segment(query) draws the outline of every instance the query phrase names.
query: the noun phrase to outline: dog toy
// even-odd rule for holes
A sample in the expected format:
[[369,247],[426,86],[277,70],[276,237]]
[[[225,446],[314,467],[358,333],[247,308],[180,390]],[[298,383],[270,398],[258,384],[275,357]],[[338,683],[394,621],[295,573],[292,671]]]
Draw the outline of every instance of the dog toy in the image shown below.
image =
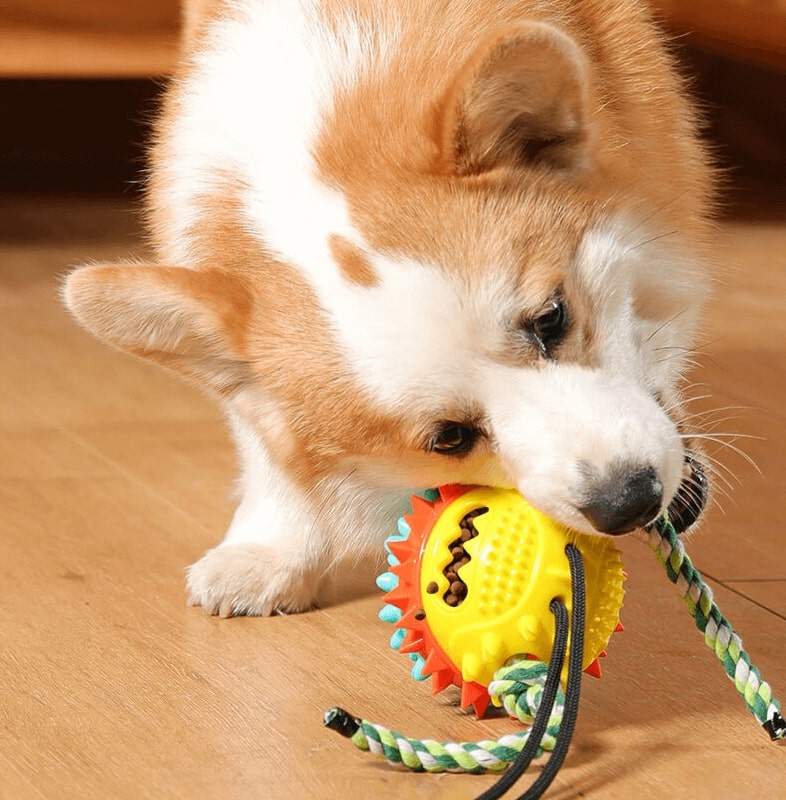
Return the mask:
[[[412,497],[413,513],[400,520],[398,532],[386,541],[389,569],[378,578],[378,585],[387,592],[380,618],[397,626],[390,644],[414,660],[412,675],[421,680],[431,675],[434,694],[453,684],[461,688],[461,706],[473,706],[480,717],[490,701],[531,727],[496,740],[473,743],[441,743],[408,738],[334,708],[326,714],[325,724],[352,739],[355,744],[415,770],[484,772],[500,771],[514,763],[502,779],[511,784],[543,750],[554,751],[536,784],[545,790],[565,757],[577,714],[581,671],[600,677],[599,660],[612,633],[618,630],[624,578],[620,556],[611,538],[585,535],[572,531],[538,512],[513,490],[446,486],[424,498]],[[569,664],[563,666],[570,639]]]
[[713,651],[744,701],[749,711],[774,742],[786,742],[786,721],[781,714],[779,702],[773,697],[770,685],[762,680],[760,672],[752,663],[748,654],[743,647],[742,641],[713,599],[712,591],[688,557],[682,542],[668,518],[664,516],[648,529],[648,544],[664,567],[669,580],[676,586],[695,622],[696,626],[704,636],[706,645]]
[[[461,707],[473,706],[478,716],[483,716],[490,699],[487,689],[497,669],[511,658],[525,653],[532,661],[549,662],[556,628],[548,606],[554,597],[564,598],[568,612],[571,608],[571,575],[563,548],[572,542],[583,552],[588,623],[585,627],[582,665],[588,673],[600,677],[599,657],[603,657],[611,634],[618,628],[624,580],[620,556],[611,538],[576,534],[540,513],[514,490],[444,486],[433,501],[413,497],[413,514],[403,520],[398,534],[386,540],[390,569],[379,577],[376,584],[387,593],[380,618],[397,626],[390,645],[413,659],[412,677],[422,680],[431,675],[434,695],[452,684],[461,688]],[[566,666],[562,674],[563,684],[567,677]]]
[[[578,534],[541,514],[513,490],[448,486],[412,499],[413,513],[399,520],[398,532],[386,541],[389,569],[378,578],[378,584],[387,594],[380,618],[397,626],[390,645],[413,659],[412,676],[421,680],[431,675],[434,694],[453,684],[461,689],[461,707],[472,705],[481,716],[490,701],[531,727],[490,742],[462,743],[412,739],[334,707],[325,716],[325,724],[351,739],[356,746],[418,771],[503,771],[512,761],[514,765],[483,798],[501,797],[535,757],[551,749],[553,755],[525,797],[541,797],[563,761],[576,719],[581,670],[600,677],[599,661],[613,632],[620,629],[619,614],[623,596],[621,558],[611,538]],[[712,593],[690,561],[672,525],[665,516],[648,530],[649,544],[682,595],[698,627],[752,713],[773,740],[786,740],[786,724],[771,690],[745,652],[740,639],[713,600]],[[569,643],[568,666],[563,666]]]

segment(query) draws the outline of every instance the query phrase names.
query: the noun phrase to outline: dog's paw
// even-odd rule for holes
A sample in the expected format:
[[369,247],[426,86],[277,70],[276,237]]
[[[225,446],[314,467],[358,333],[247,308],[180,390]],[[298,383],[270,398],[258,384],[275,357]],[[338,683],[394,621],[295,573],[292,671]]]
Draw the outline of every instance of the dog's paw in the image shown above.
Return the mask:
[[210,550],[186,571],[190,605],[200,605],[210,614],[228,617],[240,615],[267,616],[278,613],[297,613],[313,607],[317,588],[316,577],[286,561],[279,553],[257,544],[226,544]]

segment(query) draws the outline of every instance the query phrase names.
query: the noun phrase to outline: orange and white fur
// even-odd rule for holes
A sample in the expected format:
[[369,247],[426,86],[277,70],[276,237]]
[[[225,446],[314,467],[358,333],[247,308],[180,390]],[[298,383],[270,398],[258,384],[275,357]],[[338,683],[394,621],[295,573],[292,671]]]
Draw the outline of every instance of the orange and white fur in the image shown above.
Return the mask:
[[694,497],[695,518],[705,500],[682,419],[679,386],[707,282],[711,173],[682,84],[642,1],[630,0],[220,0],[205,2],[161,111],[152,154],[147,206],[154,262],[85,266],[67,277],[65,302],[81,324],[103,341],[181,373],[213,395],[227,413],[242,464],[241,499],[224,541],[189,568],[187,582],[192,602],[221,615],[291,612],[310,608],[325,570],[342,557],[378,549],[413,490],[450,482],[515,486],[542,511],[578,529],[621,534]]

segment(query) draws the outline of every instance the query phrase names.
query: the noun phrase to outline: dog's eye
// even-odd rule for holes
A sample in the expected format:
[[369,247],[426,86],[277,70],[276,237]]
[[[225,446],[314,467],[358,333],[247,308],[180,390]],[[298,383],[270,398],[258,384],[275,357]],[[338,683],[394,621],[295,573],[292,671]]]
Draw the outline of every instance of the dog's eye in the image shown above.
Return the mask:
[[477,441],[478,431],[474,428],[456,423],[445,423],[435,434],[430,442],[429,449],[434,452],[449,455],[459,455],[469,452]]
[[531,325],[531,332],[544,355],[548,355],[550,350],[563,339],[567,331],[569,323],[569,318],[565,301],[561,297],[552,300],[546,311],[534,320]]

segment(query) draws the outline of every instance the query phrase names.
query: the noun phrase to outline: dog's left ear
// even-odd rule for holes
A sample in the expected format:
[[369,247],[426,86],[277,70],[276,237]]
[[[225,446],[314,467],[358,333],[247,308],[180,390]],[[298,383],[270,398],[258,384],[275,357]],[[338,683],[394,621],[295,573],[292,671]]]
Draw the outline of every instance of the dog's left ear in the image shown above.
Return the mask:
[[526,22],[499,32],[477,48],[453,82],[442,109],[442,151],[448,170],[460,174],[476,174],[504,165],[513,167],[539,161],[563,170],[579,169],[588,156],[588,111],[590,90],[586,57],[577,43],[568,35],[552,25],[539,22]]
[[109,345],[157,363],[184,376],[203,388],[222,396],[229,395],[253,378],[246,352],[245,334],[253,304],[250,293],[238,275],[216,270],[196,270],[178,267],[136,264],[110,265],[82,266],[67,277],[63,287],[63,301],[82,326]]

